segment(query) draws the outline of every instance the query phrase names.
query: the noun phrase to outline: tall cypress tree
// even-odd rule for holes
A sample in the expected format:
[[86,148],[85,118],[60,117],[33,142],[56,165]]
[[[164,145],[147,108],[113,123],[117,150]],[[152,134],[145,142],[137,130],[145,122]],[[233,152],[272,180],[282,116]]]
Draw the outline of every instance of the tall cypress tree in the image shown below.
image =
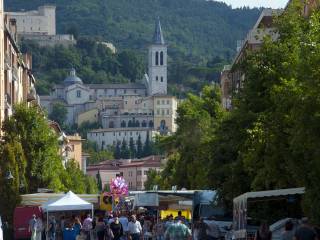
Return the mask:
[[127,143],[125,139],[123,139],[121,147],[121,158],[126,159],[130,158],[130,153]]
[[144,157],[149,156],[152,154],[151,144],[150,141],[149,132],[148,130],[145,143],[143,149],[143,155]]
[[130,139],[129,146],[130,152],[130,156],[131,158],[135,158],[136,156],[136,149],[134,141],[132,137]]
[[143,148],[141,139],[141,135],[139,134],[137,142],[136,146],[137,144],[137,158],[141,158],[143,155]]
[[115,149],[115,154],[114,152],[115,159],[120,159],[121,157],[121,143],[122,142],[118,141]]

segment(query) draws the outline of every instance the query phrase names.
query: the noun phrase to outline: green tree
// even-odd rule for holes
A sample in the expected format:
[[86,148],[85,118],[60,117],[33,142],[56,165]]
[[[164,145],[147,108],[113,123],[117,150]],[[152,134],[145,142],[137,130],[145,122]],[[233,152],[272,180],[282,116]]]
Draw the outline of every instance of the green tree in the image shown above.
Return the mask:
[[26,161],[26,172],[25,177],[29,191],[34,192],[39,188],[44,187],[53,189],[55,191],[65,190],[60,177],[63,170],[61,158],[58,154],[59,150],[57,137],[53,131],[50,128],[47,121],[41,112],[35,107],[28,107],[23,104],[15,106],[15,111],[11,118],[4,121],[3,130],[5,133],[3,140],[8,143],[17,142],[21,144]]
[[143,156],[149,156],[153,153],[152,150],[152,145],[150,139],[149,132],[148,130],[145,143],[143,147]]
[[65,123],[67,116],[67,112],[68,114],[66,107],[61,103],[54,103],[52,107],[52,110],[50,114],[49,113],[49,118],[54,121],[58,123],[59,125],[63,127]]
[[135,52],[127,50],[121,52],[118,56],[118,60],[120,64],[120,70],[122,74],[133,82],[137,80],[141,79],[144,71],[144,66],[142,58],[135,53]]
[[129,144],[130,154],[130,158],[133,158],[133,160],[136,156],[136,147],[133,139],[131,136]]
[[127,143],[125,139],[123,139],[121,146],[121,158],[124,159],[129,159],[130,157],[130,151],[128,147]]
[[153,188],[153,186],[157,185],[159,190],[161,188],[162,182],[161,174],[156,170],[152,169],[148,170],[147,179],[145,183],[144,184],[145,189],[148,190],[152,190]]
[[137,147],[137,158],[141,158],[143,155],[143,148],[141,139],[141,135],[139,134],[136,145]]
[[117,144],[115,148],[115,152],[114,155],[115,159],[121,159],[121,142],[119,141],[117,141]]

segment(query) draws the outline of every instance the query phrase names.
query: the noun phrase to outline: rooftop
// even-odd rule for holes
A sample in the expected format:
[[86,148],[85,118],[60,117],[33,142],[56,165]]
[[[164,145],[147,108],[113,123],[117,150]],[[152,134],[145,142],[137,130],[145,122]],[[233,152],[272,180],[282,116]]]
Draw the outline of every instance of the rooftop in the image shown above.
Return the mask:
[[166,44],[165,43],[165,41],[163,35],[161,25],[159,17],[156,22],[154,35],[153,38],[153,44],[162,45]]

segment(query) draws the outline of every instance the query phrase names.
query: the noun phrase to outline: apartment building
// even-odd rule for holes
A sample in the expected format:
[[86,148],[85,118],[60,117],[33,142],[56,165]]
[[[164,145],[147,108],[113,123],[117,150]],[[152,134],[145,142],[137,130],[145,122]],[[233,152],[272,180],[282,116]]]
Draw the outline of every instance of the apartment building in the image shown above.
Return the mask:
[[91,165],[87,166],[86,173],[91,176],[100,178],[103,187],[110,184],[111,180],[117,176],[123,176],[127,183],[130,190],[145,190],[145,183],[147,179],[148,172],[152,169],[158,171],[162,171],[162,160],[160,156],[151,156],[141,159],[112,160],[107,160],[98,164]]
[[3,49],[0,54],[0,68],[1,72],[0,77],[0,126],[4,119],[11,116],[13,112],[13,108],[14,104],[24,102],[29,104],[27,105],[36,105],[40,106],[40,99],[35,90],[35,79],[31,72],[32,66],[32,58],[30,54],[21,54],[17,44],[17,26],[15,20],[10,20],[5,14],[3,24],[3,31],[1,31],[0,38],[2,38],[1,45],[1,49]]

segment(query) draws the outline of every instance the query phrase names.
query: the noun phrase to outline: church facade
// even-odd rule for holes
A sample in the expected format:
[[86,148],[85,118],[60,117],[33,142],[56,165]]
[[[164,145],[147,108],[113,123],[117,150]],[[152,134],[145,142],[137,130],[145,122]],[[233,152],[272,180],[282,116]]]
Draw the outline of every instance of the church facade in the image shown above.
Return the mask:
[[[114,139],[103,139],[104,136],[97,136],[107,131],[116,132],[115,136],[119,136],[116,131],[122,132],[127,128],[136,128],[140,131],[152,132],[156,132],[164,134],[169,134],[176,131],[176,126],[175,122],[177,107],[177,98],[167,95],[167,46],[164,39],[159,19],[156,23],[153,40],[148,49],[148,72],[140,83],[116,84],[83,84],[82,80],[77,76],[75,69],[71,69],[69,76],[64,80],[63,84],[56,85],[49,96],[40,96],[42,106],[50,113],[55,103],[62,103],[66,108],[68,113],[66,122],[71,125],[76,124],[81,125],[84,121],[93,122],[100,122],[102,126],[106,131],[95,131],[95,134],[88,134],[90,140],[98,142],[98,140],[105,143],[114,142]],[[145,133],[140,135],[146,136]]]

